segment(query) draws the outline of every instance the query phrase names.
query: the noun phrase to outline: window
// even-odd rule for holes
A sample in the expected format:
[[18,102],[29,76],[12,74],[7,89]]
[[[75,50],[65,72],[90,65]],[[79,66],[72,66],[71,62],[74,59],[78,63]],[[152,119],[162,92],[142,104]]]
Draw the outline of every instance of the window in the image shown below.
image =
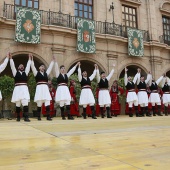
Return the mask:
[[163,31],[164,39],[165,43],[170,41],[170,18],[168,17],[163,16],[162,18],[163,26]]
[[123,26],[135,28],[139,27],[137,25],[137,17],[136,8],[126,6],[122,5],[122,18],[123,24],[122,22]]
[[15,0],[15,5],[23,6],[37,9],[39,8],[39,0]]
[[75,0],[74,6],[75,12],[75,16],[76,16],[89,19],[93,19],[93,0]]

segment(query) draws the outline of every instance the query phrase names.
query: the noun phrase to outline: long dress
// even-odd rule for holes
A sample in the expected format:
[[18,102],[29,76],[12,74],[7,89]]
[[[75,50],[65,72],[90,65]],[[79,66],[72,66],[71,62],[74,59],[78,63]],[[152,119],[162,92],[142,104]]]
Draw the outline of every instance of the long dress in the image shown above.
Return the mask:
[[111,111],[111,115],[116,115],[114,116],[120,115],[121,110],[121,106],[119,100],[119,94],[122,95],[123,95],[124,91],[123,88],[119,87],[116,87],[112,86],[110,90],[111,102],[111,109],[110,107]]

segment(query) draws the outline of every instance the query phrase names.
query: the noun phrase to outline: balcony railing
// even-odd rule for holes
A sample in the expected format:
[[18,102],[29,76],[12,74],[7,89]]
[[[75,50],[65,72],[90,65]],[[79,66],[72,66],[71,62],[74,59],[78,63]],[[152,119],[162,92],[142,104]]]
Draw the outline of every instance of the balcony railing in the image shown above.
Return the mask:
[[159,40],[160,42],[165,44],[170,45],[170,35],[161,35],[159,38]]
[[[40,10],[41,12],[41,23],[47,25],[55,25],[69,28],[76,29],[77,25],[76,23],[77,19],[77,17],[69,15],[70,14],[64,14],[60,12],[54,12],[49,10],[49,11]],[[127,38],[127,27],[113,23],[97,21],[95,21],[95,23],[96,29],[95,27],[96,33],[103,34],[107,34],[124,37]],[[14,20],[16,19],[16,6],[11,4],[6,4],[4,3],[3,13],[3,17]],[[148,31],[142,30],[144,39],[144,41],[149,41],[149,35]]]

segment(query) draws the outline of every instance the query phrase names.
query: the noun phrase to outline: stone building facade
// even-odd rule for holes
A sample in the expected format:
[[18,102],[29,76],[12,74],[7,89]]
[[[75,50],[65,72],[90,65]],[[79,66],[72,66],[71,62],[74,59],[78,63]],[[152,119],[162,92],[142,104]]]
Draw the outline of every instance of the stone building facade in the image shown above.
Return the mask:
[[[68,70],[72,65],[78,61],[82,61],[83,64],[89,66],[89,73],[92,72],[93,64],[97,63],[101,69],[109,73],[112,68],[112,64],[116,63],[115,72],[112,81],[124,75],[123,69],[127,66],[129,69],[132,75],[135,74],[137,66],[141,68],[145,74],[150,70],[155,78],[157,78],[165,72],[170,76],[170,0],[114,0],[114,5],[113,3],[114,10],[109,10],[113,0],[79,0],[78,2],[75,0],[47,0],[22,0],[5,0],[5,3],[0,0],[0,62],[4,59],[6,52],[10,50],[12,53],[16,62],[22,61],[24,63],[26,60],[26,54],[32,52],[37,63],[42,61],[46,66],[50,63],[52,55],[56,55],[59,65],[64,64]],[[15,19],[15,3],[20,3],[20,5],[26,2],[28,4],[33,2],[38,9],[42,11],[41,43],[36,45],[18,43],[14,41],[16,20]],[[86,54],[77,52],[76,49],[77,37],[75,13],[76,9],[76,3],[80,3],[82,1],[92,3],[92,19],[96,21],[96,54]],[[144,57],[136,57],[128,56],[128,42],[126,32],[126,26],[131,26],[130,23],[135,23],[136,29],[144,30]],[[130,10],[134,10],[135,12],[134,20],[130,18],[131,14]],[[123,7],[129,18],[128,22],[124,17],[127,15],[123,13]],[[10,70],[9,65],[5,71],[6,73]]]

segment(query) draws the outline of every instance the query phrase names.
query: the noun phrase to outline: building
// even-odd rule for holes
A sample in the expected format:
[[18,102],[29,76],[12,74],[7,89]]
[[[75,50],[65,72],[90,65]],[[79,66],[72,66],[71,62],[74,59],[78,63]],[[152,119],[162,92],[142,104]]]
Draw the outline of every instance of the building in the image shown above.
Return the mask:
[[[101,69],[108,73],[112,68],[112,64],[116,62],[116,66],[114,76],[111,80],[118,79],[124,76],[124,69],[127,65],[129,69],[129,74],[134,75],[138,67],[142,68],[143,74],[147,74],[150,70],[155,78],[157,78],[165,72],[170,76],[170,24],[170,0],[114,0],[114,4],[112,4],[112,0],[47,0],[34,0],[5,0],[5,2],[0,1],[0,54],[1,56],[0,61],[4,60],[5,54],[9,49],[12,53],[17,64],[20,62],[26,63],[26,55],[31,52],[34,56],[36,63],[43,62],[47,67],[50,62],[53,55],[56,55],[59,65],[64,64],[67,70],[78,61],[81,61],[83,67],[88,66],[88,72],[91,73],[93,69],[93,64],[97,63]],[[42,15],[41,36],[41,43],[36,45],[30,44],[18,43],[14,41],[15,34],[16,14],[16,6],[24,6],[41,10]],[[76,51],[77,36],[76,23],[76,16],[94,20],[96,25],[96,54],[89,54],[81,53]],[[128,55],[128,50],[127,27],[133,27],[137,29],[142,30],[144,38],[144,57],[133,57]],[[3,74],[11,72],[8,66]]]

